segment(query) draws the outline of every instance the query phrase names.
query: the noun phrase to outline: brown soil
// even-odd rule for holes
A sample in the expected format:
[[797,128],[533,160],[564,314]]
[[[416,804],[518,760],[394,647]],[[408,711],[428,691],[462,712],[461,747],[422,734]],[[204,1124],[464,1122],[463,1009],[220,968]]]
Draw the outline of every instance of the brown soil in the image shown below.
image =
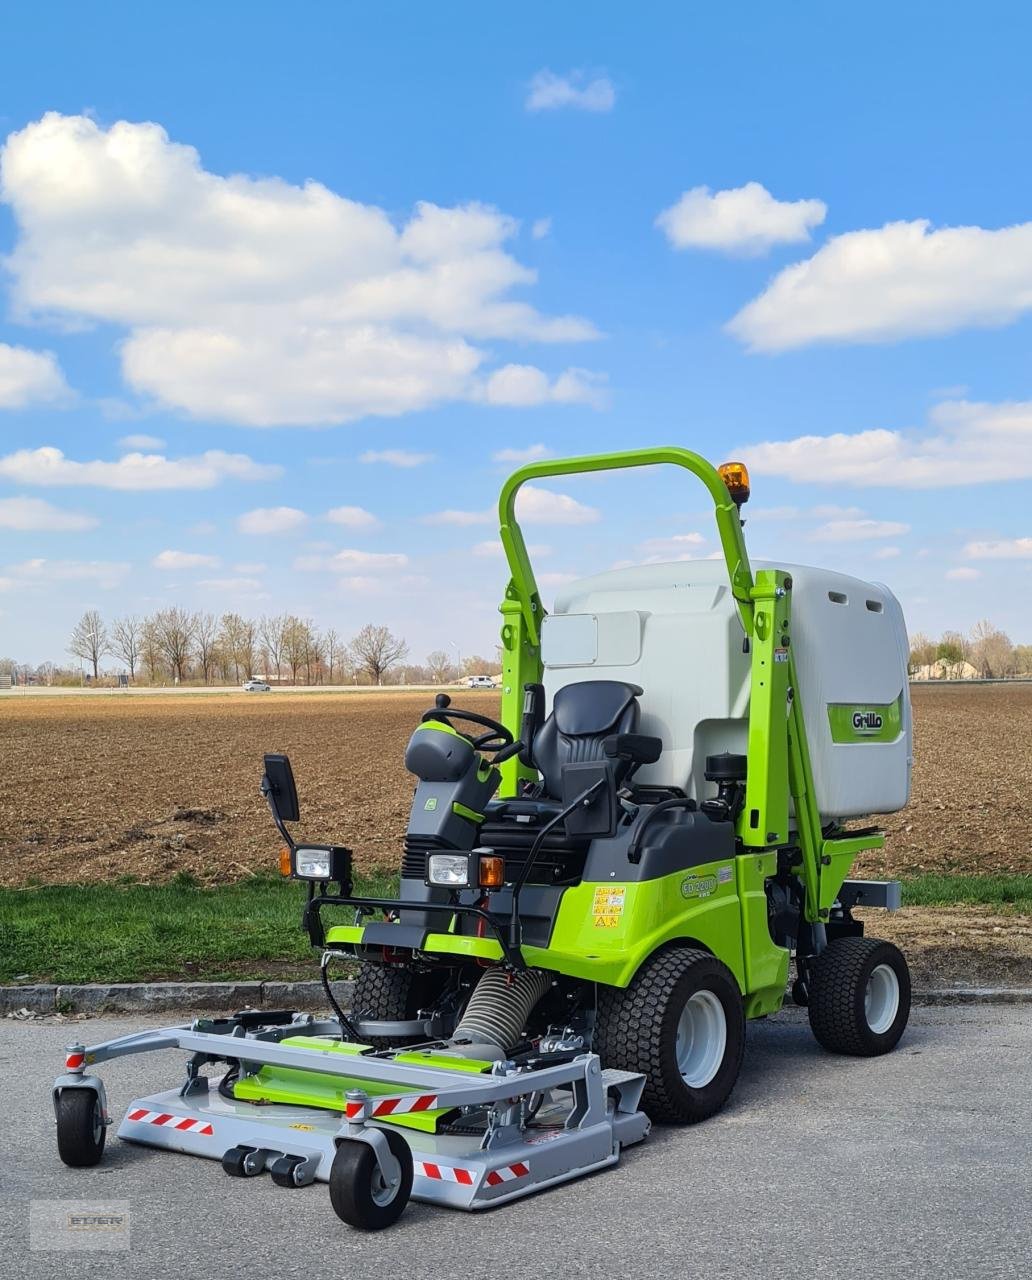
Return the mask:
[[[0,735],[4,756],[0,787],[0,884],[102,880],[128,874],[143,880],[164,880],[184,871],[210,882],[275,869],[278,840],[258,791],[263,751],[289,752],[300,790],[304,835],[351,845],[361,866],[396,867],[413,785],[403,763],[404,744],[430,697],[427,693],[351,694],[35,698],[0,703]],[[929,871],[975,874],[997,872],[1032,873],[1032,827],[1028,812],[1032,785],[1032,685],[915,688],[916,740],[913,798],[906,811],[883,820],[888,834],[885,853],[867,856],[860,869],[867,874],[909,876]],[[496,715],[497,694],[462,694],[462,704]]]
[[906,953],[915,987],[1032,986],[1032,916],[1015,913],[997,914],[989,907],[959,906],[950,908],[910,907],[900,912],[862,911],[868,935],[892,940]]

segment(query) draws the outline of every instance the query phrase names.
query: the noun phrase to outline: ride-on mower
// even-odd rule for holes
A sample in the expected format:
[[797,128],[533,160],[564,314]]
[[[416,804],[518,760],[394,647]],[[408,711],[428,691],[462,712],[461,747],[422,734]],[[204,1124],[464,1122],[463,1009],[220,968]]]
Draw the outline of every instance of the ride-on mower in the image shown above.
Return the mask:
[[[528,464],[507,480],[500,498],[501,539],[512,574],[502,602],[502,719],[454,707],[442,693],[414,731],[405,758],[416,782],[397,898],[355,897],[349,849],[294,840],[288,828],[300,815],[288,758],[266,755],[262,788],[284,843],[284,871],[309,887],[302,923],[322,957],[322,981],[334,1018],[255,1010],[126,1037],[90,1048],[73,1044],[54,1089],[60,1157],[71,1166],[98,1162],[109,1117],[104,1088],[91,1067],[117,1056],[174,1047],[190,1054],[181,1087],[132,1102],[117,1132],[127,1140],[220,1159],[227,1173],[245,1178],[267,1170],[285,1188],[327,1180],[333,1209],[349,1224],[371,1230],[391,1224],[410,1197],[455,1207],[484,1209],[610,1165],[655,1122],[690,1125],[715,1114],[729,1098],[742,1062],[746,1022],[780,1009],[794,960],[793,1000],[807,1007],[814,1036],[829,1051],[867,1057],[892,1050],[903,1032],[911,1006],[908,966],[895,945],[865,937],[854,907],[899,907],[899,884],[848,878],[856,855],[883,844],[875,827],[845,828],[845,820],[901,809],[908,797],[911,751],[906,635],[899,604],[886,588],[818,569],[748,562],[739,511],[750,490],[741,463],[716,468],[687,450],[672,447]],[[617,569],[568,585],[545,616],[515,512],[518,489],[532,479],[663,463],[683,467],[703,483],[713,501],[723,558]],[[339,1007],[328,973],[336,962],[358,964],[350,1013]],[[202,1070],[228,1064],[220,1081]]]

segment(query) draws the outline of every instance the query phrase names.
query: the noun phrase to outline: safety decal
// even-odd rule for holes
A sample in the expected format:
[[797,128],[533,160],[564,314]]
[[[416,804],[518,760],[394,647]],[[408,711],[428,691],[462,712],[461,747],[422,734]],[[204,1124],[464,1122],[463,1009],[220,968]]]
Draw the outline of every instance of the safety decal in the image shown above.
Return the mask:
[[528,1164],[524,1162],[518,1162],[512,1165],[493,1170],[488,1173],[485,1181],[487,1186],[496,1186],[508,1181],[516,1180],[529,1175],[530,1169]]
[[135,1122],[146,1123],[179,1131],[194,1133],[203,1136],[213,1136],[213,1126],[209,1123],[196,1118],[177,1116],[170,1113],[153,1112],[143,1108],[135,1108],[127,1113],[127,1119]]
[[471,1187],[475,1181],[475,1172],[468,1169],[415,1160],[413,1164],[413,1170],[415,1174],[432,1180],[449,1181]]
[[85,1052],[69,1052],[66,1057],[65,1064],[66,1069],[70,1071],[80,1070],[85,1065],[86,1057]]
[[[436,1109],[438,1101],[437,1095],[408,1095],[399,1097],[369,1099],[370,1104],[369,1115],[374,1118]],[[345,1110],[346,1118],[352,1119],[359,1115],[364,1104],[358,1101],[347,1101]]]
[[731,866],[724,866],[717,869],[717,877],[718,883],[729,883],[733,878],[733,871]]
[[717,877],[713,875],[700,876],[694,875],[687,875],[681,883],[681,892],[683,897],[704,899],[712,895],[718,887]]
[[625,905],[626,886],[599,885],[595,888],[592,906],[593,925],[597,928],[615,928],[619,926]]
[[788,663],[788,647],[775,647],[773,657],[775,663]]

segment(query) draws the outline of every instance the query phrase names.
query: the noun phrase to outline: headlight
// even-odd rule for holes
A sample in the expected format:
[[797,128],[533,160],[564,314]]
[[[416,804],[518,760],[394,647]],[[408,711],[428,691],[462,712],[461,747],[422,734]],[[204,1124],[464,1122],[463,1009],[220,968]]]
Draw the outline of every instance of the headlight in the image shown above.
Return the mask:
[[433,885],[461,888],[469,886],[469,856],[464,854],[431,854],[428,859],[428,882]]
[[311,880],[326,881],[333,880],[345,885],[351,878],[350,853],[348,849],[338,846],[297,846],[293,852],[293,873],[295,877]]

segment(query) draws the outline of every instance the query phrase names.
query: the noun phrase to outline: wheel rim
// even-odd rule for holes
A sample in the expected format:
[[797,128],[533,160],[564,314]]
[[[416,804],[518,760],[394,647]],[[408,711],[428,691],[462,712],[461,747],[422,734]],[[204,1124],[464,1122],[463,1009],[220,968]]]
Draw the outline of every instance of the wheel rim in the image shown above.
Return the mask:
[[387,1183],[384,1178],[378,1162],[376,1162],[372,1175],[370,1189],[371,1198],[380,1207],[385,1207],[393,1201],[397,1193],[398,1184],[392,1186]]
[[93,1141],[95,1145],[99,1145],[103,1134],[104,1129],[102,1112],[99,1097],[95,1099],[92,1114],[92,1131]]
[[679,1020],[676,1039],[676,1053],[678,1069],[686,1085],[697,1089],[707,1086],[718,1073],[725,1054],[727,1035],[726,1018],[722,1004],[712,992],[704,990],[695,992],[686,1003]]
[[898,1011],[900,998],[899,981],[894,969],[889,965],[884,963],[875,967],[868,980],[865,995],[865,1017],[870,1030],[876,1034],[883,1034],[892,1026]]

